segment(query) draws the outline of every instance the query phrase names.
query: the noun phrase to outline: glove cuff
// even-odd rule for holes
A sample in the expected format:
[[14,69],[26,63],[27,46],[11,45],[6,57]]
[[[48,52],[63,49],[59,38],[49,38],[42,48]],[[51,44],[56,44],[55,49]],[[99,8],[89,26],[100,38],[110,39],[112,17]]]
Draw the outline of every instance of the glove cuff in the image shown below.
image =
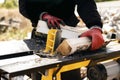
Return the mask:
[[40,20],[43,20],[42,16],[43,18],[43,14],[44,15],[48,13],[49,12],[42,12],[40,15]]
[[93,30],[91,29],[96,29],[100,31],[102,32],[100,33],[103,33],[101,28],[99,26],[95,25],[96,26],[93,26],[89,29]]

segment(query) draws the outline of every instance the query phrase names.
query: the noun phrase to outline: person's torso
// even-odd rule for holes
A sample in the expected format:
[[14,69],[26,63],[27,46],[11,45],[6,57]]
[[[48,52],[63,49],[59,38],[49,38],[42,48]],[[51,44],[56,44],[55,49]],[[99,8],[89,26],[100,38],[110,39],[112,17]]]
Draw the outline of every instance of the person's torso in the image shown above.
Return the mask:
[[74,0],[29,0],[28,3],[28,5],[29,3],[28,8],[30,8],[30,12],[31,10],[34,14],[38,14],[42,12],[46,12],[50,13],[50,14],[61,18],[68,17],[71,15],[73,15],[75,6],[75,4]]

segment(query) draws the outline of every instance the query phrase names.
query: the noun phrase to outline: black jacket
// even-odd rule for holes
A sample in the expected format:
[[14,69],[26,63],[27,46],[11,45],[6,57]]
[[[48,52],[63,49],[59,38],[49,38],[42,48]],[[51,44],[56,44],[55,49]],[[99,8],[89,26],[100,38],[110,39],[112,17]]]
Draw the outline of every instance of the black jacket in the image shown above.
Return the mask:
[[102,24],[100,16],[97,10],[97,8],[94,0],[62,0],[62,2],[58,4],[51,5],[51,4],[46,2],[42,2],[39,0],[19,0],[19,10],[21,14],[29,19],[30,19],[33,24],[33,26],[36,26],[39,19],[40,14],[43,12],[47,12],[52,15],[60,18],[63,19],[63,20],[67,25],[72,26],[76,26],[76,25],[79,21],[76,17],[74,13],[75,7],[76,4],[78,8],[77,9],[77,10],[79,14],[79,15],[85,23],[89,29],[92,26],[97,25],[101,27],[102,27]]

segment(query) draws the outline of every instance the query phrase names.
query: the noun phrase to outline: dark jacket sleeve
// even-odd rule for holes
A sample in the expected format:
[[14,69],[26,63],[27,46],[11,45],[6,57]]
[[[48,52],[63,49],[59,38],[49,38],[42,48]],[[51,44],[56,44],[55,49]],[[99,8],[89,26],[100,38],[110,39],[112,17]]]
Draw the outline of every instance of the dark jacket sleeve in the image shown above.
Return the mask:
[[[33,4],[33,3],[29,3],[29,0],[19,0],[19,11],[24,17],[28,18],[29,20],[31,20],[32,24],[33,27],[36,27],[39,18],[39,14],[40,12],[36,12],[41,10],[38,10],[38,6],[36,6],[36,4]],[[33,4],[34,6],[30,5]],[[34,7],[35,6],[35,7]]]
[[96,4],[94,0],[77,0],[77,7],[78,5],[77,9],[78,13],[82,19],[85,23],[88,28],[89,28],[95,25],[102,27],[103,24],[102,23],[101,18],[97,10],[97,8]]
[[28,18],[28,15],[25,9],[26,7],[26,0],[19,0],[19,11],[24,17]]

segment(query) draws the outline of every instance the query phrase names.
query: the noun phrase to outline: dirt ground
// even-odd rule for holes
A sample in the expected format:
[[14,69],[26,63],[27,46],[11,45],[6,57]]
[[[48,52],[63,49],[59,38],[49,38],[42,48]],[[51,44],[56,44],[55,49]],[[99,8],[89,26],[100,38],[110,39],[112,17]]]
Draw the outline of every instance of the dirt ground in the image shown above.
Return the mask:
[[[27,35],[30,31],[31,33],[32,28],[31,23],[29,20],[20,14],[18,8],[14,9],[6,9],[2,8],[1,10],[0,8],[0,41],[6,41],[7,40],[18,39],[16,40],[21,39],[25,39],[23,38],[27,37]],[[13,24],[8,26],[8,29],[3,32],[1,30],[1,22],[5,22],[3,23],[8,24],[10,23],[10,19],[14,20]],[[4,20],[1,21],[1,20],[4,16]]]
[[7,21],[11,18],[16,20],[19,21],[20,21],[20,27],[22,28],[27,26],[31,26],[31,24],[29,20],[22,16],[19,12],[18,8],[14,9],[2,9],[4,8],[0,9],[0,18],[3,17],[5,17],[6,22]]

